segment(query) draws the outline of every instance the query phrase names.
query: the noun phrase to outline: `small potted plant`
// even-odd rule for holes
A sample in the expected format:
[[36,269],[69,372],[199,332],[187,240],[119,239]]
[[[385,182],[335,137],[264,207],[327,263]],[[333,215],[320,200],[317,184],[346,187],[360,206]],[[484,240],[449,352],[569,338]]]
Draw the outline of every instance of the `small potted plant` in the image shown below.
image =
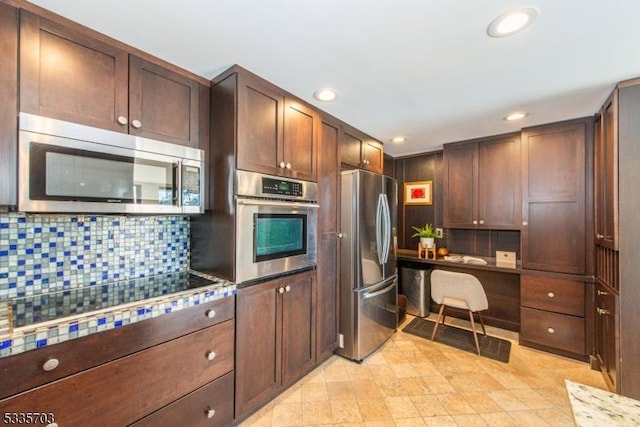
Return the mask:
[[423,247],[432,248],[434,244],[434,240],[437,234],[432,224],[427,223],[422,227],[411,227],[417,232],[412,235],[412,237],[420,237],[420,242]]

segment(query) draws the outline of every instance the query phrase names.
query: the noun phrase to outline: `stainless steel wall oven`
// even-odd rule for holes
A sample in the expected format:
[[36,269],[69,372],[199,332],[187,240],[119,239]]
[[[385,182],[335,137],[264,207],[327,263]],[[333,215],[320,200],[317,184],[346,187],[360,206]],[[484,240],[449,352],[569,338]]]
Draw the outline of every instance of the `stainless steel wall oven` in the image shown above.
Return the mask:
[[239,284],[259,279],[315,266],[317,261],[317,185],[311,182],[294,180],[237,170],[236,223],[236,240],[235,269],[236,273],[235,282]]

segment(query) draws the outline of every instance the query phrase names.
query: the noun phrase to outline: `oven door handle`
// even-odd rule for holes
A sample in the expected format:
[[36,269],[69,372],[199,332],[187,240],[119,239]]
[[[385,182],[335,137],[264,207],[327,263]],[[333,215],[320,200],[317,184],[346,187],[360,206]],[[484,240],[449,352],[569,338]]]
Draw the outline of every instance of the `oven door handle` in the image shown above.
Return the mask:
[[306,208],[319,208],[319,204],[315,203],[292,202],[286,201],[263,200],[251,199],[240,199],[240,198],[236,200],[240,204],[247,205],[270,206],[283,207]]

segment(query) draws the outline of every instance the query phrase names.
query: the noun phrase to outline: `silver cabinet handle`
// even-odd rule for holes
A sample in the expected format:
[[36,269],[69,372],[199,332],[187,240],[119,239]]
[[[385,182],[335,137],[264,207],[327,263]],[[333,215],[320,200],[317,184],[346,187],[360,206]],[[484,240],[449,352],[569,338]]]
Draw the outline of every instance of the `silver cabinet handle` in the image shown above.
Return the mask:
[[216,412],[215,409],[209,408],[208,410],[207,408],[206,414],[207,418],[211,419],[212,418],[214,417]]
[[50,359],[49,359],[42,365],[42,369],[47,372],[51,371],[55,369],[59,366],[59,360],[54,358]]
[[128,123],[128,119],[126,117],[122,116],[118,116],[117,121],[120,125],[126,125]]
[[290,285],[286,285],[285,290],[286,292],[290,292],[291,291],[291,287]]
[[132,120],[131,124],[134,128],[138,129],[141,128],[142,124],[141,121],[137,120]]
[[281,294],[282,294],[286,291],[285,290],[283,287],[279,287],[281,288],[278,288],[278,292]]
[[285,167],[285,162],[280,162],[279,165],[280,168],[284,169]]
[[547,329],[548,333],[552,334],[556,333],[555,332],[554,328],[550,327]]
[[337,236],[338,239],[342,239],[343,237],[343,233],[338,233]]
[[604,291],[598,290],[597,291],[597,295],[600,296],[605,295],[609,295],[609,293]]
[[472,222],[475,226],[476,224],[477,226],[478,222],[477,220],[473,220]]
[[552,292],[548,292],[547,295],[549,298],[554,298],[555,296],[556,295]]
[[286,163],[285,166],[285,168],[290,170],[292,167],[291,163]]
[[480,219],[479,224],[483,225],[481,224],[484,224],[484,222],[485,221],[481,220]]
[[216,315],[216,311],[212,309],[205,311],[206,318],[213,319]]
[[216,355],[215,351],[209,351],[206,356],[209,361],[213,361],[216,357]]
[[527,221],[523,221],[522,224],[523,226],[527,226],[528,224],[528,222]]
[[598,307],[597,309],[597,313],[601,315],[607,315],[611,313],[608,310],[604,309]]

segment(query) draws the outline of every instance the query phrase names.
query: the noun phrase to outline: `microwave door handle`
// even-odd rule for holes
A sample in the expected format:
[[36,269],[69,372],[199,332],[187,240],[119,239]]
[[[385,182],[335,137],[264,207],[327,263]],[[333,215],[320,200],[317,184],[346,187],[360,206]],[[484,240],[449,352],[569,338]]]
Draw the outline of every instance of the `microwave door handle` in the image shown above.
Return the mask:
[[182,206],[182,198],[181,194],[182,182],[181,176],[182,168],[181,161],[177,161],[177,162],[173,164],[174,173],[173,174],[173,180],[174,194],[173,201],[175,206]]

